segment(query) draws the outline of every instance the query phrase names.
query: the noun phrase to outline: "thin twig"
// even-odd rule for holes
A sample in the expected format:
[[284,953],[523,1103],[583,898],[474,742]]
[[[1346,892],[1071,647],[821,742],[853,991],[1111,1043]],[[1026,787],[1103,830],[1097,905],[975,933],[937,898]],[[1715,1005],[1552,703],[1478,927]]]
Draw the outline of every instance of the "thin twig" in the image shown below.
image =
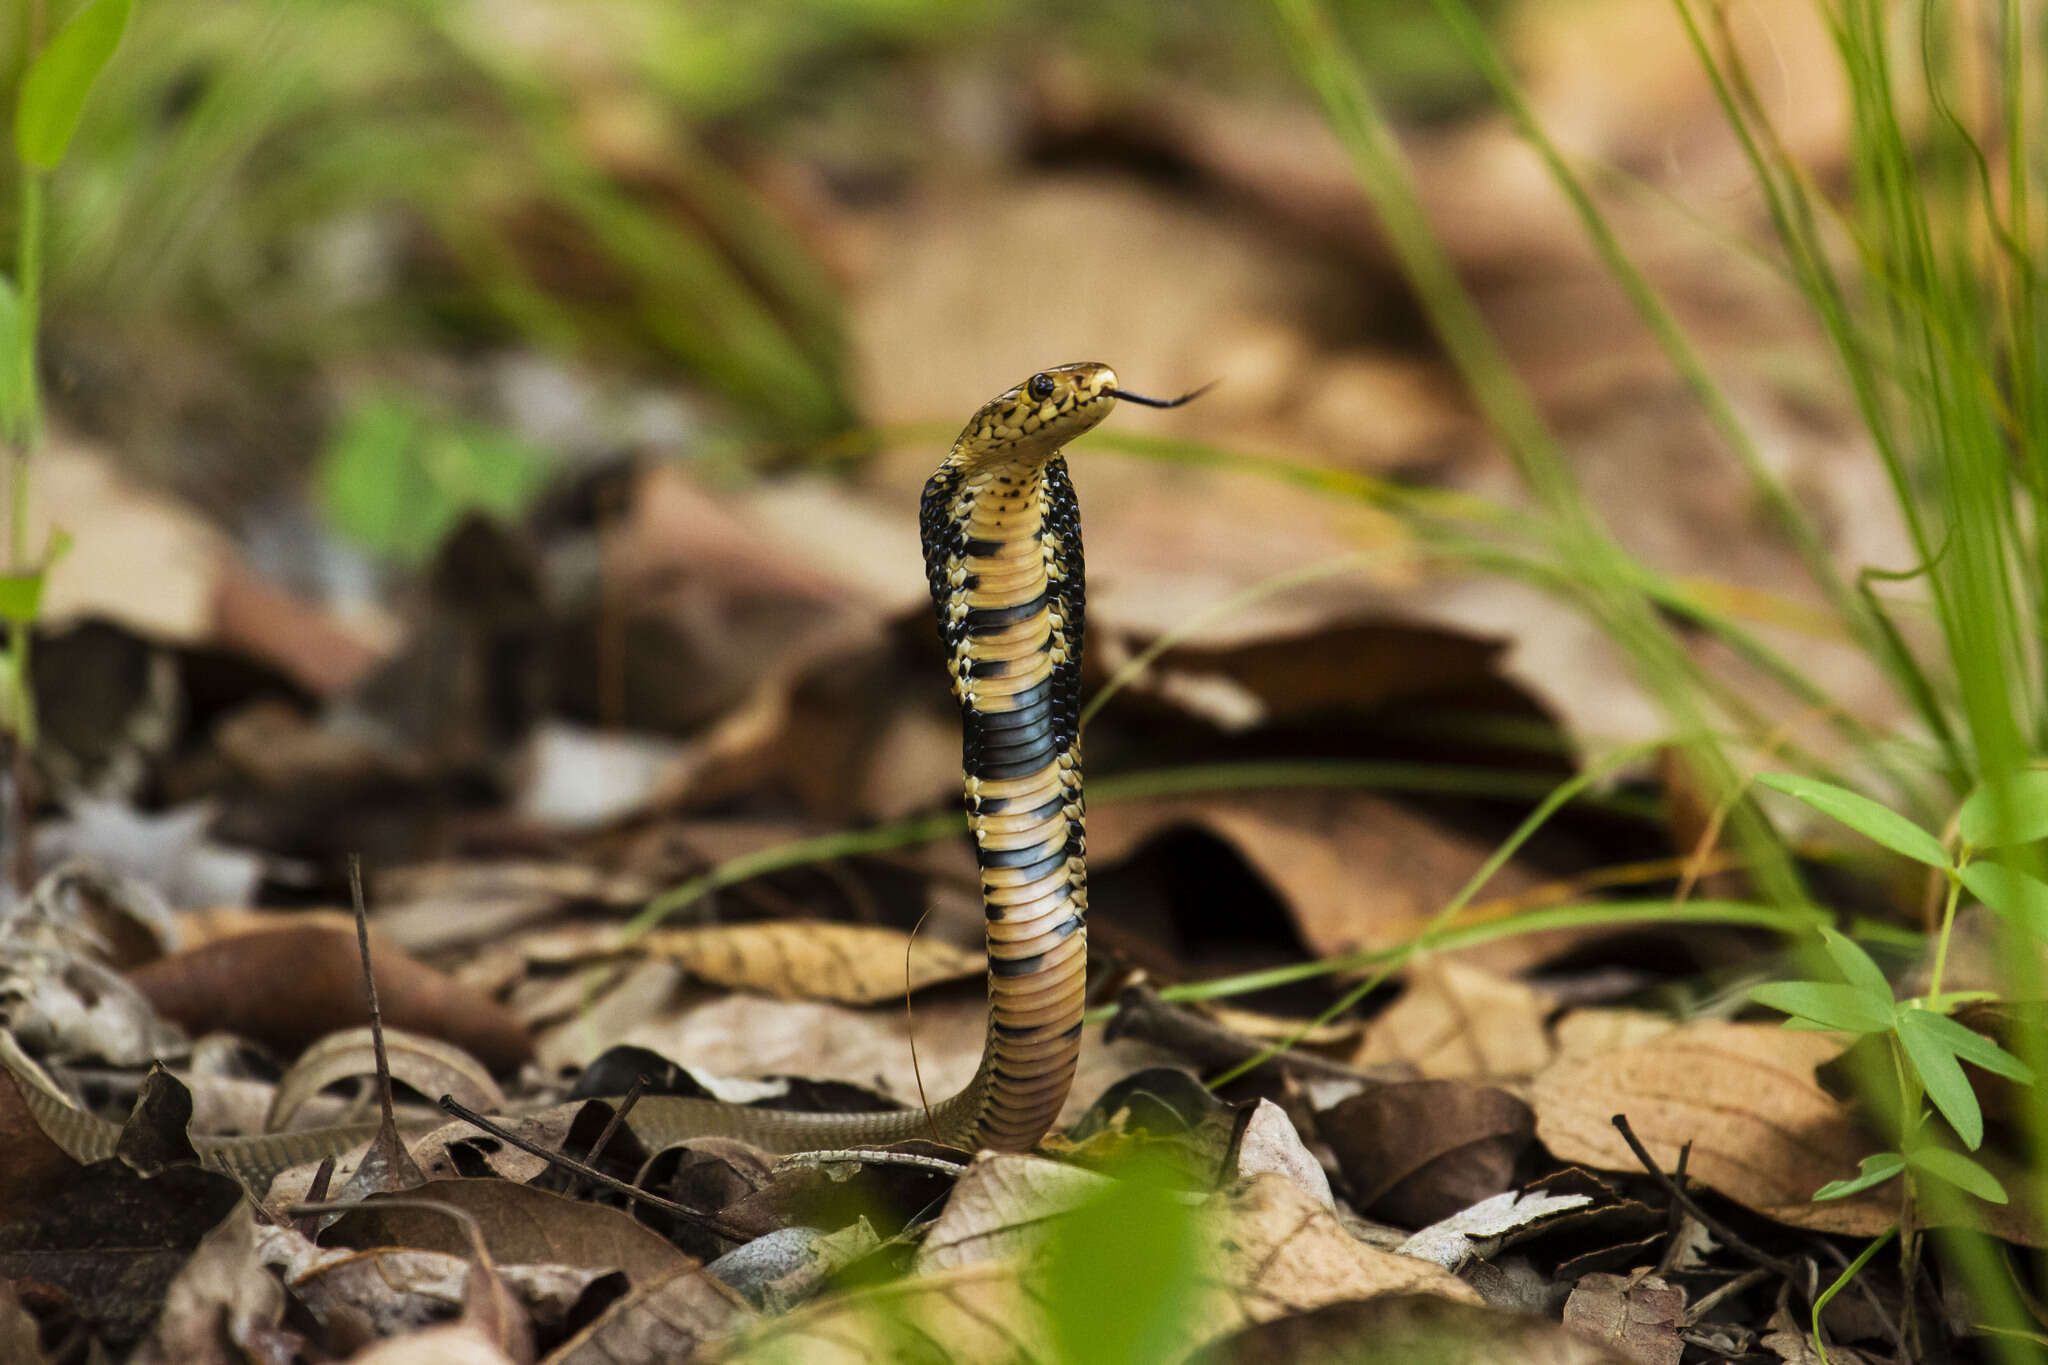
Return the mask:
[[350,853],[348,863],[350,887],[358,939],[359,952],[367,994],[377,1081],[383,1125],[396,1132],[391,1083],[376,980],[372,968],[367,928],[366,901],[362,887],[360,854]]
[[708,1214],[653,1194],[518,1135],[461,1104],[449,1095],[442,1095],[438,1105],[452,1116],[468,1123],[496,1139],[579,1175],[590,1181],[636,1201],[662,1210],[735,1243],[749,1243],[756,1234],[739,1230],[713,1214]]
[[1646,1171],[1688,1212],[1726,1245],[1753,1262],[1783,1277],[1811,1303],[1812,1291],[1803,1283],[1808,1277],[1794,1264],[1773,1256],[1751,1245],[1721,1221],[1705,1211],[1663,1171],[1634,1133],[1625,1115],[1617,1114],[1611,1120]]
[[1684,1328],[1694,1327],[1716,1306],[1724,1299],[1748,1289],[1772,1273],[1765,1267],[1754,1267],[1703,1296],[1685,1311],[1680,1324]]

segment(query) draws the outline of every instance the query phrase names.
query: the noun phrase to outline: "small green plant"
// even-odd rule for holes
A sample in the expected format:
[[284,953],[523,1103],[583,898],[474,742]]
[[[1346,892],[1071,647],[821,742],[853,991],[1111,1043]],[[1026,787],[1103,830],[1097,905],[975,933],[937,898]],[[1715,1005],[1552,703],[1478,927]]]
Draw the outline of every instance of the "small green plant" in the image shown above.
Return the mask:
[[408,398],[378,397],[359,406],[343,421],[321,458],[319,486],[323,511],[335,528],[369,551],[402,563],[416,563],[430,554],[461,515],[473,509],[508,518],[519,513],[539,490],[545,471],[537,453],[509,434],[478,423],[449,419]]
[[0,433],[9,448],[9,523],[5,572],[0,574],[0,621],[5,623],[7,647],[0,664],[0,731],[11,740],[16,768],[16,799],[26,801],[22,777],[35,741],[36,724],[29,668],[32,629],[39,616],[48,572],[69,543],[59,531],[36,557],[28,546],[31,465],[43,431],[37,358],[42,279],[43,179],[65,159],[93,84],[110,62],[128,23],[133,0],[89,0],[36,52],[37,33],[30,32],[31,56],[15,93],[14,126],[17,231],[12,276],[0,276]]
[[2022,846],[2048,835],[2048,772],[2029,770],[1998,790],[1982,787],[1967,799],[1956,817],[1957,846],[1953,854],[1937,836],[1889,808],[1846,788],[1795,774],[1767,774],[1758,782],[1797,799],[1893,851],[1941,872],[1948,886],[1926,995],[1899,1001],[1884,973],[1859,945],[1833,928],[1819,930],[1823,948],[1843,980],[1778,982],[1752,988],[1751,999],[1788,1014],[1788,1026],[1885,1038],[1900,1085],[1901,1148],[1864,1158],[1859,1175],[1823,1186],[1814,1199],[1839,1199],[1883,1184],[1903,1174],[1940,1180],[1990,1202],[2005,1203],[2008,1196],[1999,1181],[1975,1159],[1941,1144],[1929,1129],[1927,1103],[1940,1113],[1966,1149],[1976,1151],[1985,1137],[1981,1107],[1960,1063],[1965,1062],[2031,1087],[2035,1070],[1994,1042],[1948,1017],[1948,1011],[1982,992],[1943,993],[1942,984],[1958,904],[1965,889],[2024,933],[2048,942],[2048,885],[2021,869],[1978,856],[1990,850]]

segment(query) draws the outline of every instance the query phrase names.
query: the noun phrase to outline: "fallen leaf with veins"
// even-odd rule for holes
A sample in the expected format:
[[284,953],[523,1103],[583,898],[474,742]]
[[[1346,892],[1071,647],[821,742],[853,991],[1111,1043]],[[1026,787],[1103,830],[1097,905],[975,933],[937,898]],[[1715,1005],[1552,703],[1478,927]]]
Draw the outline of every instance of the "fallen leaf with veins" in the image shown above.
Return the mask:
[[849,1004],[872,1004],[901,999],[905,991],[978,976],[985,971],[985,956],[928,936],[912,937],[892,927],[827,922],[778,921],[653,931],[635,938],[622,927],[598,926],[555,931],[524,937],[517,946],[530,963],[560,966],[619,956],[654,958],[672,962],[706,984],[760,992],[784,999],[817,999]]
[[[1882,1188],[1848,1199],[1812,1203],[1811,1194],[1828,1181],[1854,1176],[1859,1158],[1878,1150],[1851,1106],[1830,1096],[1814,1079],[1814,1068],[1840,1054],[1845,1044],[1839,1035],[1789,1030],[1774,1025],[1706,1022],[1683,1026],[1633,1046],[1558,1060],[1536,1077],[1529,1097],[1537,1115],[1537,1136],[1557,1159],[1600,1169],[1635,1172],[1642,1168],[1611,1120],[1623,1114],[1660,1168],[1671,1171],[1689,1142],[1688,1175],[1768,1218],[1817,1231],[1872,1238],[1885,1233],[1897,1219],[1897,1190]],[[2029,1176],[1992,1152],[1979,1155],[2014,1196],[2004,1207],[1970,1200],[1967,1216],[1998,1237],[2039,1248],[2048,1240],[2030,1209]]]
[[1597,1272],[1581,1278],[1563,1307],[1563,1321],[1568,1328],[1590,1339],[1610,1344],[1638,1365],[1678,1365],[1685,1348],[1677,1333],[1686,1305],[1685,1291],[1655,1276],[1646,1274],[1625,1276]]
[[1372,1020],[1352,1060],[1359,1067],[1407,1064],[1424,1078],[1514,1079],[1532,1076],[1550,1061],[1551,1052],[1544,1020],[1550,1006],[1546,997],[1530,986],[1454,959],[1431,955],[1412,964],[1404,994]]

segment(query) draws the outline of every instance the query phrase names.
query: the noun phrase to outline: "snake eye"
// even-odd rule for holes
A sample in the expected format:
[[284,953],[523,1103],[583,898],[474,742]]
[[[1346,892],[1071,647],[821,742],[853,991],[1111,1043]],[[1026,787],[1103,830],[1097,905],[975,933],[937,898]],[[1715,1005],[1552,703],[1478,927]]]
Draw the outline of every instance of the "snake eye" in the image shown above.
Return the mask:
[[1029,396],[1035,400],[1044,401],[1053,395],[1055,388],[1055,382],[1049,374],[1041,373],[1032,377],[1026,386]]

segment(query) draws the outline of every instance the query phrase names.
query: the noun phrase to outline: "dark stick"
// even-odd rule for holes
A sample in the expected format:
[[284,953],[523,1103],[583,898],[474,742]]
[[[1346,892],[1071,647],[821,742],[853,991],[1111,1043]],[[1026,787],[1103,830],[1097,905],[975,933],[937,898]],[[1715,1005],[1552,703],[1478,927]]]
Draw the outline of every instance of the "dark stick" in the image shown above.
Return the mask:
[[669,1213],[735,1243],[742,1244],[752,1240],[755,1234],[738,1230],[715,1215],[692,1209],[639,1188],[517,1135],[461,1104],[449,1095],[443,1095],[438,1103],[444,1111],[509,1145],[562,1167],[608,1189]]
[[1643,1167],[1667,1192],[1669,1196],[1725,1244],[1758,1265],[1781,1276],[1797,1289],[1809,1303],[1814,1295],[1804,1282],[1809,1278],[1798,1266],[1775,1257],[1754,1247],[1731,1230],[1727,1225],[1704,1210],[1662,1170],[1634,1133],[1625,1115],[1617,1114],[1611,1120]]
[[368,937],[366,903],[361,880],[360,855],[351,853],[348,861],[350,886],[360,955],[367,993],[372,1038],[383,1124],[392,1131],[396,1130],[391,1084],[376,981],[372,968]]

